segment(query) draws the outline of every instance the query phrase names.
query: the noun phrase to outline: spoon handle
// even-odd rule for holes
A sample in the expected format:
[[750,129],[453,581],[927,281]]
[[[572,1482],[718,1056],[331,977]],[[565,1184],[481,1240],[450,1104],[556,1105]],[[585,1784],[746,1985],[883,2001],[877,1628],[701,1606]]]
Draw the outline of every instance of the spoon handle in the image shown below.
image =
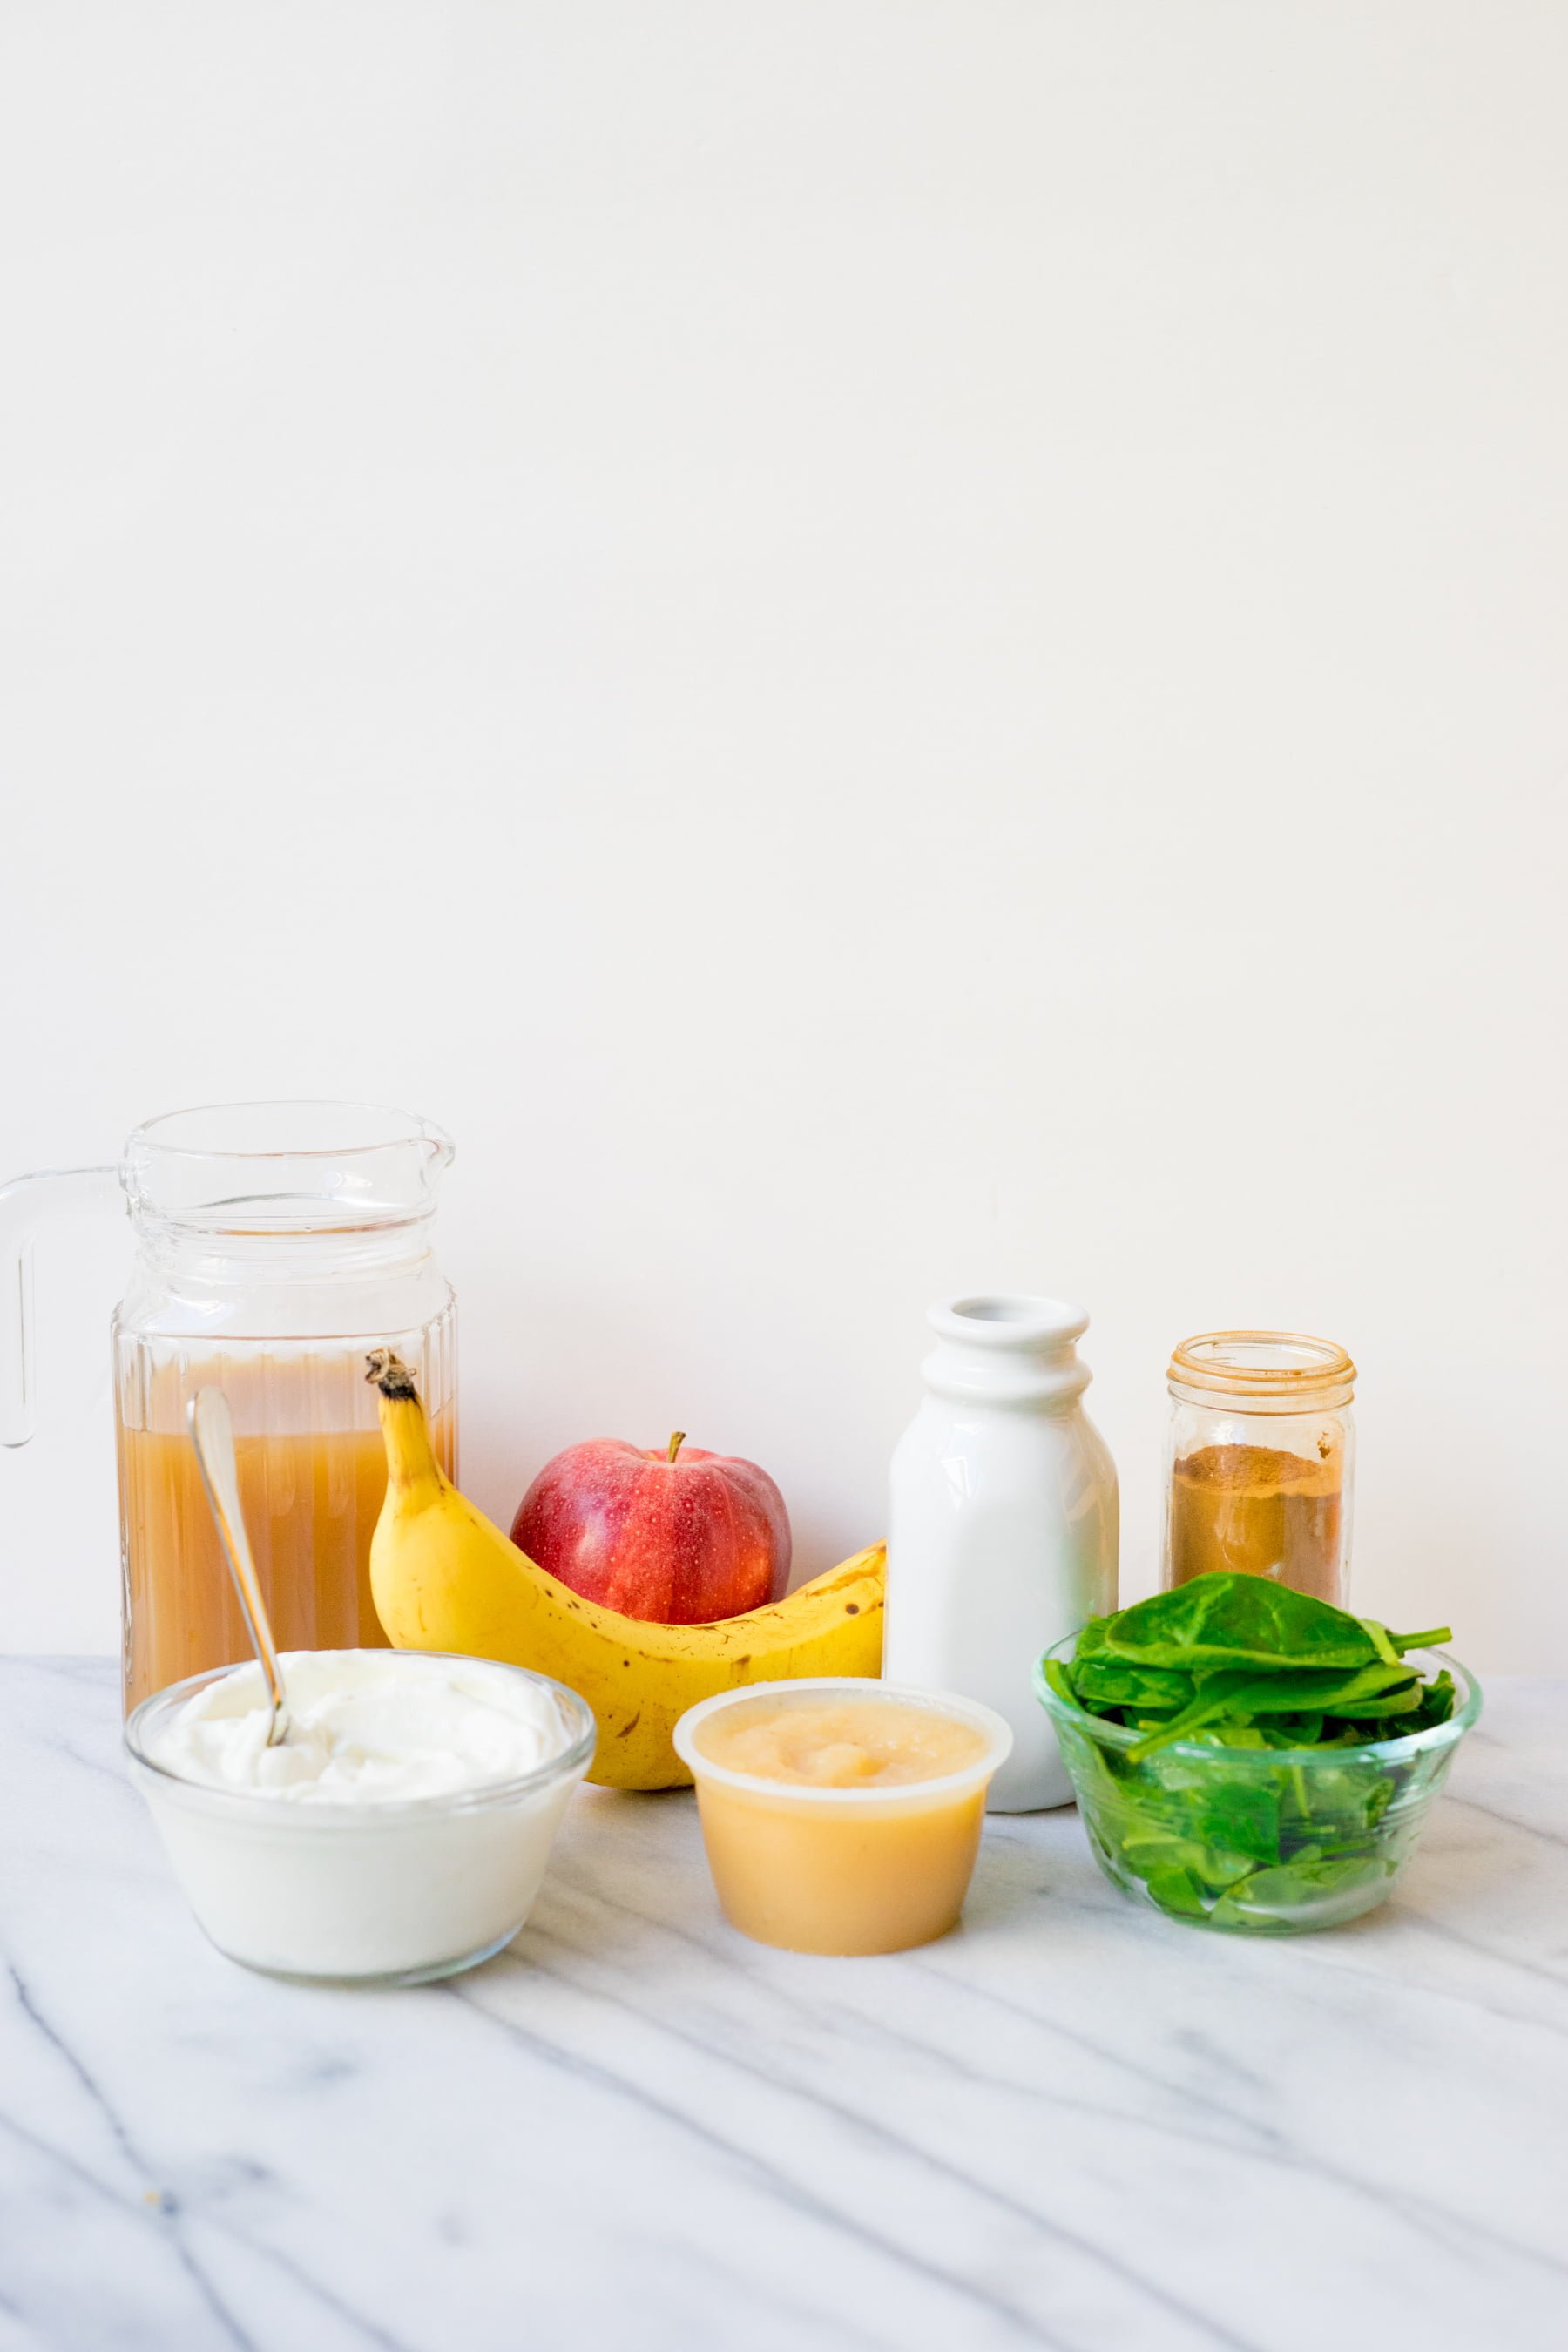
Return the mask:
[[288,1726],[283,1683],[269,1621],[258,1581],[241,1507],[231,1412],[226,1395],[216,1387],[204,1386],[190,1399],[187,1419],[204,1485],[247,1630],[268,1688],[272,1712],[266,1745],[277,1745],[286,1735]]

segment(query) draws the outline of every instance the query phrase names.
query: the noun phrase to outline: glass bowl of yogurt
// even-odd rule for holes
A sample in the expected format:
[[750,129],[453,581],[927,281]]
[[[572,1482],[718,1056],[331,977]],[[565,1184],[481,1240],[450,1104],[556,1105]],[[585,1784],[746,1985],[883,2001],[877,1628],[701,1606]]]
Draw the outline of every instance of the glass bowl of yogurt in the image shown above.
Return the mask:
[[742,1685],[689,1708],[674,1727],[674,1748],[693,1774],[706,1854],[722,1909],[731,1924],[757,1941],[796,1951],[843,1956],[896,1952],[931,1941],[956,1926],[977,1856],[988,1784],[1011,1750],[1012,1732],[1004,1718],[978,1702],[866,1678],[823,1677]]
[[281,1662],[288,1699],[288,1737],[268,1748],[270,1706],[260,1668],[252,1663],[195,1675],[143,1700],[124,1728],[132,1768],[198,1924],[221,1952],[248,1967],[285,1978],[355,1984],[410,1984],[448,1976],[490,1958],[516,1936],[535,1900],[565,1808],[593,1758],[597,1730],[592,1711],[574,1691],[547,1676],[499,1662],[427,1653],[361,1649],[285,1653]]

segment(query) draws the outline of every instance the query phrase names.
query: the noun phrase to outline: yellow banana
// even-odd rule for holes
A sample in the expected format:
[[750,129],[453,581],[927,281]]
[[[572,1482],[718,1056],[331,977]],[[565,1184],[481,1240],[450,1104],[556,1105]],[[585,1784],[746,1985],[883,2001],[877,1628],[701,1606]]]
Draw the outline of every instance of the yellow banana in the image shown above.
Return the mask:
[[387,1457],[389,1486],[371,1547],[371,1586],[382,1625],[395,1646],[493,1657],[550,1675],[577,1691],[596,1714],[600,1738],[590,1779],[605,1786],[645,1790],[689,1784],[690,1775],[674,1753],[669,1735],[678,1717],[700,1699],[746,1683],[822,1675],[875,1677],[880,1673],[885,1550],[874,1545],[779,1602],[705,1625],[668,1625],[632,1619],[579,1596],[532,1561],[450,1483],[436,1461],[412,1376],[390,1351],[377,1351],[370,1360]]

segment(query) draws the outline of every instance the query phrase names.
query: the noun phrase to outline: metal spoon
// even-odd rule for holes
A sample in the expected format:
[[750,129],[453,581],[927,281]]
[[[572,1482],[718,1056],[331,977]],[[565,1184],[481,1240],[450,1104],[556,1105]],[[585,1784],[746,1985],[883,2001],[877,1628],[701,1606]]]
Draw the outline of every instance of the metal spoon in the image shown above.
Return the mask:
[[250,1638],[268,1689],[272,1714],[265,1745],[280,1744],[288,1737],[289,1722],[284,1687],[274,1639],[254,1563],[241,1508],[232,1417],[226,1395],[216,1387],[205,1386],[196,1391],[188,1405],[188,1423],[205,1488]]

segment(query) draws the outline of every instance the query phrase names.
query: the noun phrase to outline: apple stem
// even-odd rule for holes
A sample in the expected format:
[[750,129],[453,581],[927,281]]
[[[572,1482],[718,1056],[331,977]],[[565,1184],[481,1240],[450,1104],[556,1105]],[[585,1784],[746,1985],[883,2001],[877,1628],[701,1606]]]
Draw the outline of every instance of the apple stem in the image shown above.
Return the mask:
[[680,1445],[685,1442],[686,1433],[678,1431],[672,1433],[668,1444],[667,1461],[671,1464],[675,1462]]

